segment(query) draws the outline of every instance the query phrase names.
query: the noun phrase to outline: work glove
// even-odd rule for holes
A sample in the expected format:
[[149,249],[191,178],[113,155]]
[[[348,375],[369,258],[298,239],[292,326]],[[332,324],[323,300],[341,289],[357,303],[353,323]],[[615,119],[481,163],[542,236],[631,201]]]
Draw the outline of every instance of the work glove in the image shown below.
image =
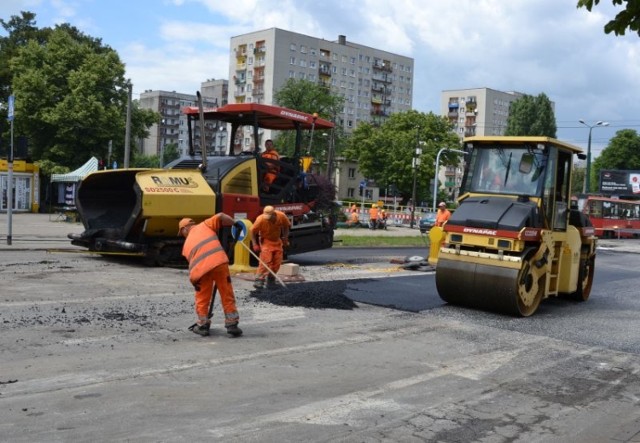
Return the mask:
[[192,284],[193,286],[196,291],[200,291],[201,288],[200,287],[199,282],[192,282]]
[[258,253],[260,253],[260,249],[261,249],[259,244],[253,244],[253,248],[252,246],[253,251],[257,254]]
[[282,238],[282,243],[284,248],[288,248],[290,244],[288,238]]

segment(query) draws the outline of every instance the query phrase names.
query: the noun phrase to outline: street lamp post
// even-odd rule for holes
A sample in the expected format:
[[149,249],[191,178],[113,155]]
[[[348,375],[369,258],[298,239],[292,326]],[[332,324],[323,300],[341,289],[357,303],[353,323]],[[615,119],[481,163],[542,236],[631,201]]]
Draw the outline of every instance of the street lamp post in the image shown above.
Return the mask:
[[585,180],[583,183],[583,195],[590,191],[590,181],[591,159],[591,141],[592,129],[595,127],[608,126],[609,124],[608,122],[598,121],[593,125],[585,123],[584,119],[580,119],[579,122],[589,128],[588,140],[587,155],[587,163],[586,167]]
[[437,195],[438,185],[438,177],[439,169],[440,155],[446,151],[459,153],[465,155],[468,153],[462,150],[450,149],[445,147],[440,149],[436,157],[435,175],[434,179],[433,200],[433,210],[435,213],[437,209],[436,206]]
[[420,155],[422,154],[422,150],[421,145],[425,145],[425,142],[419,141],[419,129],[418,127],[415,152],[412,160],[413,174],[412,202],[411,217],[410,224],[410,228],[413,228],[415,223],[415,214],[417,195],[416,197],[417,187],[417,170],[420,164]]

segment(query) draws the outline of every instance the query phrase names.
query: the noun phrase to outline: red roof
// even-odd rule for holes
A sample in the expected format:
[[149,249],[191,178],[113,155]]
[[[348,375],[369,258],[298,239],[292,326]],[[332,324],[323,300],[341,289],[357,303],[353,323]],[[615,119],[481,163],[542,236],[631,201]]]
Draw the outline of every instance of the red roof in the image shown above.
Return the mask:
[[[230,104],[216,108],[208,108],[203,110],[205,120],[216,120],[243,125],[253,125],[256,118],[259,127],[267,129],[280,130],[290,130],[295,129],[295,124],[299,122],[301,129],[310,129],[315,119],[315,129],[329,129],[334,127],[333,123],[327,120],[302,112],[282,107],[263,104],[249,103],[242,103],[240,104]],[[198,107],[183,107],[182,114],[198,116]]]

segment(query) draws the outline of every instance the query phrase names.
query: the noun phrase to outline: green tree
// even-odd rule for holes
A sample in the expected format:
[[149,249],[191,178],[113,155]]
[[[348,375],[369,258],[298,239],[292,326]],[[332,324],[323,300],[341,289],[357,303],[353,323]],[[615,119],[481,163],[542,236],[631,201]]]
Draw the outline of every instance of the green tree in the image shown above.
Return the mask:
[[629,129],[623,129],[616,132],[615,136],[609,140],[609,144],[592,163],[591,174],[591,189],[587,192],[592,192],[597,189],[599,182],[600,171],[608,169],[629,170],[635,170],[640,169],[640,136],[635,130]]
[[[43,164],[43,172],[58,170],[58,166],[71,170],[81,165],[91,156],[106,159],[109,140],[113,143],[112,157],[122,164],[124,144],[128,81],[124,77],[124,66],[117,53],[98,39],[85,35],[73,26],[64,24],[51,28],[36,29],[35,14],[23,11],[20,17],[14,16],[8,21],[0,22],[9,35],[0,39],[0,91],[6,95],[10,92],[16,96],[14,130],[17,135],[28,137],[31,157]],[[135,146],[135,140],[148,136],[148,128],[161,117],[151,110],[141,110],[134,101],[131,117],[131,145]]]
[[[385,190],[394,184],[406,204],[413,192],[413,158],[419,145],[422,150],[419,165],[416,170],[417,200],[430,200],[429,182],[434,178],[436,157],[439,150],[445,148],[460,150],[460,140],[452,131],[452,126],[446,118],[431,113],[425,114],[413,110],[405,112],[392,114],[385,122],[378,126],[367,123],[360,124],[349,139],[344,153],[347,158],[358,161],[358,169],[368,178],[375,180],[376,184]],[[458,165],[459,154],[444,151],[440,159],[442,165]]]
[[[634,31],[640,35],[640,3],[635,0],[612,0],[612,5],[624,5],[624,9],[619,12],[614,18],[605,24],[604,29],[606,34],[614,33],[617,36],[625,35],[626,30]],[[579,0],[577,4],[577,8],[585,8],[590,12],[594,6],[599,4],[601,0]]]
[[555,116],[551,102],[545,94],[541,93],[536,97],[529,95],[525,95],[511,103],[505,135],[512,136],[545,136],[555,138],[557,129],[555,121]]
[[[33,40],[42,44],[46,39],[47,32],[38,29],[35,25],[35,14],[28,12],[21,12],[21,16],[13,16],[8,20],[0,19],[0,25],[9,34],[6,36],[0,36],[0,102],[6,103],[11,92],[11,88],[12,76],[9,63],[20,47],[24,46],[29,41]],[[0,106],[0,134],[7,134],[9,126],[6,118],[7,114],[7,108]]]
[[[277,105],[312,114],[316,113],[320,117],[335,123],[335,116],[340,113],[344,102],[344,98],[330,93],[329,89],[316,83],[304,80],[289,79],[274,95],[274,100]],[[328,135],[324,136],[319,132],[315,132],[312,139],[303,140],[303,154],[308,154],[317,159],[323,158],[329,142]],[[274,141],[281,155],[292,155],[295,144],[295,135],[293,131],[281,132]],[[336,152],[340,152],[343,138],[341,129],[338,124],[333,135]]]

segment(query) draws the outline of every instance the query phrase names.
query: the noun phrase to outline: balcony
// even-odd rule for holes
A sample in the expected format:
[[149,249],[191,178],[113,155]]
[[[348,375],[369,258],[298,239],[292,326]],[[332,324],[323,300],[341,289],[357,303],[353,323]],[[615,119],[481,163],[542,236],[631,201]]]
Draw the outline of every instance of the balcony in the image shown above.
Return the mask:
[[447,115],[450,118],[457,118],[459,114],[457,110],[456,111],[452,111],[450,110]]
[[373,69],[376,70],[387,72],[392,72],[391,62],[386,60],[375,60],[372,66]]

